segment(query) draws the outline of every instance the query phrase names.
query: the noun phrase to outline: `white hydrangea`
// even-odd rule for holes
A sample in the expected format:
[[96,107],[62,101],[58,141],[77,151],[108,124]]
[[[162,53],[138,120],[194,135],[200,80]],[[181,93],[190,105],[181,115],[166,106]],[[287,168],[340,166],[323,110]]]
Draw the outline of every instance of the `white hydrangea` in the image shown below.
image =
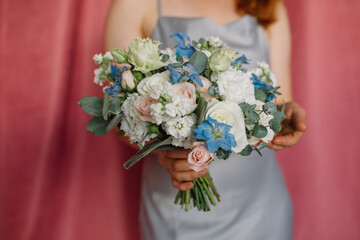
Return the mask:
[[[268,126],[271,119],[273,119],[273,117],[272,115],[268,115],[263,112],[260,115],[259,113],[260,118],[259,123],[261,125],[266,126],[268,132],[266,136],[265,137],[260,139],[253,136],[252,135],[250,139],[248,139],[248,141],[250,145],[254,145],[258,143],[261,139],[264,142],[268,143],[268,142],[273,140],[275,134],[273,130]],[[262,111],[262,107],[264,104],[263,102],[256,100],[256,103],[255,101],[256,106],[255,110]],[[254,127],[254,125],[246,125],[246,127],[248,130],[252,130]]]
[[192,115],[185,116],[181,118],[177,118],[171,119],[163,124],[163,127],[166,132],[170,135],[178,139],[183,139],[189,137],[192,133],[194,129],[195,125],[197,121],[197,118],[195,114],[190,114]]
[[219,48],[226,45],[224,43],[219,37],[220,36],[212,36],[210,37],[206,37],[205,40],[208,41],[210,45],[216,48]]
[[94,83],[98,85],[103,86],[103,83],[104,81],[100,79],[100,76],[104,69],[101,67],[100,67],[94,70]]
[[253,84],[248,75],[240,71],[228,71],[219,74],[217,78],[217,82],[220,96],[225,100],[229,101],[233,101],[238,104],[242,102],[246,102],[250,104],[254,103],[255,101],[254,88]]
[[124,131],[125,135],[129,137],[131,143],[136,143],[142,148],[145,144],[145,143],[158,135],[150,132],[148,127],[149,123],[141,120],[137,115],[134,110],[134,103],[139,95],[135,93],[128,96],[128,98],[124,102],[121,108],[124,114],[121,121],[121,125],[120,130]]
[[103,59],[103,57],[101,53],[99,54],[95,54],[93,58],[93,60],[94,60],[96,64],[101,64],[101,63]]

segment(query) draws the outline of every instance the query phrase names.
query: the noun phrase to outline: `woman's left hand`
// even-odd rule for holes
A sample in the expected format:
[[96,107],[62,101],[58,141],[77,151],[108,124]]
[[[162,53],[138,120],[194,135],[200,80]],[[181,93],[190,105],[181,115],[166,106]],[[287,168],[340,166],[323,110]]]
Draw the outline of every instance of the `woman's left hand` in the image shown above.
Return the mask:
[[295,102],[287,102],[285,105],[285,113],[287,117],[285,120],[285,124],[282,124],[282,130],[275,134],[273,141],[268,143],[267,147],[274,150],[281,150],[287,147],[290,147],[294,145],[298,142],[302,135],[306,130],[306,113],[304,109],[300,105]]

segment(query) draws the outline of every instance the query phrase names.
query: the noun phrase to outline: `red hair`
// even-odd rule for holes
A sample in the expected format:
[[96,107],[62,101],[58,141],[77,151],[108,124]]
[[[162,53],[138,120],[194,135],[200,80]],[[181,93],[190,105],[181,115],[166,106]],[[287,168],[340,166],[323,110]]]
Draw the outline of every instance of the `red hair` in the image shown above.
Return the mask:
[[272,23],[276,21],[276,15],[275,11],[277,3],[281,0],[236,0],[236,7],[240,13],[246,13],[252,15],[257,18],[258,22],[265,27]]

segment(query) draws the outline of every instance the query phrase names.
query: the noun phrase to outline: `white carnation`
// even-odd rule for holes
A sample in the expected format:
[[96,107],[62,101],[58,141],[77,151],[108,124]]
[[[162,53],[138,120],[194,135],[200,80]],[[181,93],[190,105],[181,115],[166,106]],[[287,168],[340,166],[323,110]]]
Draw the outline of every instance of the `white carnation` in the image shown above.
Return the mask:
[[141,120],[137,115],[134,110],[134,103],[139,95],[135,93],[128,96],[128,97],[124,102],[121,108],[124,114],[121,121],[121,125],[120,129],[124,131],[126,136],[128,136],[131,143],[137,143],[142,148],[146,142],[158,135],[150,132],[148,127],[149,123]]
[[220,96],[225,100],[234,102],[238,104],[242,102],[246,102],[250,104],[255,102],[254,88],[253,84],[248,75],[240,71],[228,71],[219,74],[218,77],[217,82]]
[[179,139],[183,139],[189,137],[192,133],[194,129],[197,119],[196,114],[192,114],[181,118],[173,119],[171,119],[163,124],[164,130],[170,135],[174,137]]

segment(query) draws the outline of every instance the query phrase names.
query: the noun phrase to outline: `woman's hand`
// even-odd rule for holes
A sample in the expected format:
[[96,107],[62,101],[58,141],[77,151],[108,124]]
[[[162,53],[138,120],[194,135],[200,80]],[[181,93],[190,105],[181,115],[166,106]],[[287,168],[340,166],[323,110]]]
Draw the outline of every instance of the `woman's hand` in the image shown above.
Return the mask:
[[298,142],[302,135],[306,130],[306,113],[304,109],[300,105],[295,102],[287,102],[285,106],[285,113],[287,117],[285,120],[285,124],[282,124],[282,128],[281,132],[276,133],[273,141],[266,146],[274,150],[281,150],[287,147],[290,147],[294,145]]
[[158,157],[158,161],[165,169],[170,174],[172,181],[173,186],[180,190],[184,191],[192,189],[194,186],[191,181],[195,179],[199,178],[207,174],[208,170],[206,169],[200,172],[196,172],[191,169],[187,159],[189,154],[191,150],[187,150],[178,148],[179,149],[156,151]]

